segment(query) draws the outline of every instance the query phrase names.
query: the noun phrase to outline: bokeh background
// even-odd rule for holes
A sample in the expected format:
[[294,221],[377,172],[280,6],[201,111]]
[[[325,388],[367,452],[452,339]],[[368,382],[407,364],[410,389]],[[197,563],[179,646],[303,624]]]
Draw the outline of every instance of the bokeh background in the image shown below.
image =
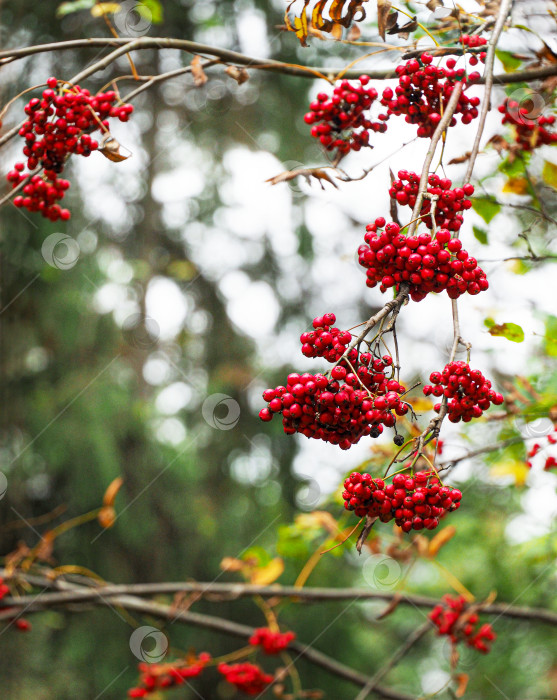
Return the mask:
[[[115,135],[133,156],[115,165],[98,154],[70,165],[72,221],[62,227],[8,206],[2,209],[1,363],[3,384],[0,425],[0,455],[8,489],[0,502],[0,554],[12,552],[20,541],[32,546],[47,528],[97,507],[109,482],[123,476],[116,526],[103,531],[95,521],[67,532],[56,541],[53,563],[84,566],[110,582],[236,579],[218,568],[224,556],[283,556],[286,569],[280,581],[291,584],[320,541],[318,531],[291,526],[297,514],[327,507],[336,518],[343,513],[335,492],[345,473],[371,456],[369,441],[343,454],[331,446],[283,436],[278,420],[264,425],[258,419],[262,389],[282,383],[287,372],[316,367],[298,353],[298,337],[315,316],[331,310],[345,329],[369,317],[382,303],[380,292],[368,290],[356,254],[367,222],[388,212],[389,169],[420,169],[426,148],[405,125],[394,125],[372,151],[351,155],[342,165],[354,177],[374,163],[380,163],[365,180],[323,188],[298,181],[273,187],[264,181],[288,168],[327,163],[302,120],[310,98],[325,85],[317,81],[249,70],[250,80],[240,87],[219,68],[211,68],[207,85],[197,89],[188,75],[142,93],[131,122],[114,126]],[[377,576],[349,546],[323,558],[308,585],[397,587],[437,596],[452,591],[445,567],[480,599],[497,590],[499,600],[555,608],[556,477],[536,467],[526,479],[522,445],[460,466],[452,477],[465,491],[464,505],[451,519],[459,532],[439,555],[439,566],[419,560],[407,574],[404,561],[391,577]],[[524,209],[496,207],[494,212],[470,212],[464,234],[467,249],[484,263],[491,285],[488,293],[461,301],[463,334],[474,343],[473,363],[502,386],[517,374],[528,376],[543,397],[527,416],[504,424],[477,424],[462,434],[444,427],[447,456],[510,435],[545,436],[552,427],[545,416],[556,395],[554,348],[546,338],[556,304],[552,265],[500,260],[528,252],[518,233],[526,230],[536,253],[556,253],[553,224]],[[32,617],[32,632],[0,631],[0,696],[14,700],[123,698],[136,678],[136,660],[129,648],[130,625],[113,611],[100,609],[76,614],[53,611]],[[341,67],[364,52],[361,48],[314,40],[303,50],[292,35],[281,31],[284,1],[199,1],[164,2],[161,22],[136,25],[137,17],[120,16],[120,34],[181,37],[289,62]],[[409,607],[377,622],[382,604],[344,604],[285,608],[280,619],[303,640],[366,673],[376,671],[425,616]],[[548,698],[557,696],[556,634],[549,626],[500,618],[494,624],[499,639],[489,657],[464,653],[462,671],[471,675],[467,698]],[[399,317],[402,376],[409,386],[443,364],[452,335],[449,302],[444,296],[408,306]],[[105,24],[85,10],[57,17],[57,2],[3,1],[0,16],[3,48],[108,33]],[[1,68],[2,102],[52,75],[67,79],[109,50],[44,53]],[[449,645],[430,635],[388,676],[387,683],[416,695],[441,692],[449,677]],[[529,197],[502,191],[510,173],[498,168],[502,158],[492,149],[479,157],[475,175],[481,192],[511,204],[529,204]],[[173,647],[225,653],[238,645],[211,633],[175,625],[166,628]],[[190,57],[168,50],[139,52],[133,57],[140,75],[155,74],[185,65]],[[249,600],[230,603],[197,602],[194,608],[258,626],[264,623],[261,613]],[[327,698],[353,698],[355,688],[299,661],[304,687],[325,689]],[[232,698],[235,692],[208,674],[168,698]],[[521,345],[488,335],[483,320],[520,323],[527,337]],[[444,162],[469,150],[475,129],[466,127],[450,135]],[[124,57],[86,82],[95,91],[115,76],[130,73]],[[515,33],[505,38],[508,49],[528,51],[537,40]],[[362,67],[387,68],[399,54],[385,51],[361,63]],[[539,194],[550,217],[557,209],[554,190],[540,182]],[[17,160],[21,143],[12,142],[1,154],[3,173]],[[556,157],[548,146],[532,159],[532,171]],[[22,99],[7,114],[6,128],[20,122]],[[371,7],[364,38],[378,40]],[[488,119],[487,136],[501,130],[497,113]],[[447,175],[458,182],[466,165],[449,166]],[[119,83],[123,95],[134,87],[132,80]]]

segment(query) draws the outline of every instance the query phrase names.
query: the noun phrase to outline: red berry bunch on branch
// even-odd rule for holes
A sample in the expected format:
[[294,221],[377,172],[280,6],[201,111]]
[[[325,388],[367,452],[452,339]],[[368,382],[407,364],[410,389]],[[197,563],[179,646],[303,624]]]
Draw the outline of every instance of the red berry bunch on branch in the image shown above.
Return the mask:
[[259,416],[264,421],[270,421],[275,413],[281,413],[283,418],[283,429],[286,434],[300,433],[309,438],[320,439],[347,450],[363,436],[378,437],[383,430],[383,426],[394,427],[397,416],[406,415],[410,406],[399,397],[407,391],[394,377],[393,361],[391,356],[376,357],[370,352],[359,352],[355,347],[346,352],[347,331],[340,331],[327,325],[319,325],[326,322],[335,323],[334,313],[314,319],[315,332],[301,335],[302,352],[307,353],[303,348],[316,348],[318,342],[323,343],[315,352],[336,364],[328,374],[293,373],[288,376],[287,385],[265,390],[262,395],[269,405],[260,411]]
[[437,475],[433,472],[420,472],[411,475],[395,474],[390,485],[381,478],[374,478],[366,473],[353,472],[344,482],[343,500],[345,508],[355,513],[359,517],[369,516],[378,518],[383,522],[388,522],[393,519],[404,532],[426,529],[433,530],[439,525],[439,520],[447,513],[459,508],[462,495],[459,490],[442,485]]
[[472,295],[478,294],[489,287],[484,271],[478,266],[477,261],[464,250],[459,239],[452,237],[448,229],[440,229],[433,237],[429,232],[411,236],[402,235],[400,226],[393,222],[386,224],[382,216],[366,227],[365,243],[358,248],[359,263],[367,270],[367,286],[372,288],[379,284],[381,293],[392,286],[398,291],[401,283],[407,283],[410,288],[410,296],[415,302],[424,299],[429,292],[439,293],[445,290],[451,299],[455,299],[467,292]]
[[[70,211],[62,209],[56,202],[62,199],[69,186],[69,181],[58,178],[64,169],[67,159],[73,154],[88,156],[100,146],[90,135],[98,130],[109,136],[109,116],[126,122],[133,110],[133,106],[128,104],[115,105],[117,96],[114,90],[92,96],[89,91],[78,86],[70,86],[53,78],[48,78],[48,88],[43,91],[41,98],[32,98],[24,108],[28,119],[19,130],[19,135],[26,140],[23,153],[27,158],[27,163],[16,163],[14,169],[8,173],[7,178],[14,188],[27,179],[22,195],[14,197],[14,205],[36,211],[53,221],[70,219]],[[30,175],[38,168],[43,169],[45,173]]]
[[[530,469],[532,466],[532,459],[544,448],[540,442],[537,442],[532,445],[527,454],[528,458],[526,464]],[[549,455],[545,457],[544,470],[548,471],[552,468],[557,467],[557,457],[554,455]],[[554,426],[555,431],[547,436],[547,446],[553,445],[557,445],[557,426]]]
[[273,655],[283,652],[295,638],[296,634],[290,631],[285,633],[275,632],[268,628],[257,628],[248,643],[253,646],[260,646],[266,654]]
[[[431,395],[448,399],[448,417],[451,422],[456,423],[460,421],[469,422],[473,418],[477,418],[493,404],[498,405],[503,403],[505,397],[493,390],[491,381],[486,379],[479,370],[471,370],[468,364],[462,361],[455,361],[446,365],[442,372],[433,372],[430,376],[431,385],[424,386],[423,393],[427,396]],[[435,412],[439,412],[442,404],[438,403],[434,407]]]
[[497,638],[491,625],[486,623],[477,628],[479,617],[475,610],[467,610],[467,604],[464,596],[454,596],[446,595],[442,597],[445,604],[439,604],[434,607],[429,616],[436,627],[439,635],[448,635],[453,645],[463,640],[469,646],[485,654],[490,651],[492,642]]
[[369,81],[369,76],[363,75],[359,79],[359,84],[355,84],[345,80],[335,87],[331,98],[325,93],[318,93],[316,101],[310,103],[310,111],[305,115],[304,119],[307,124],[312,125],[311,134],[314,138],[318,138],[323,146],[330,151],[336,150],[339,155],[346,155],[350,150],[358,151],[363,147],[369,145],[370,131],[382,133],[386,131],[387,114],[380,114],[377,121],[371,121],[365,113],[377,99],[378,95],[376,88],[365,88]]
[[224,676],[226,681],[233,685],[239,690],[248,695],[258,695],[264,691],[274,680],[273,676],[265,673],[259,666],[246,662],[229,665],[222,663],[218,665],[218,671]]
[[544,115],[532,116],[532,111],[528,106],[523,106],[515,100],[507,98],[502,105],[499,106],[498,111],[503,115],[502,124],[509,124],[514,128],[515,140],[520,149],[526,151],[531,151],[540,146],[553,144],[557,142],[557,133],[549,130],[545,127],[554,125],[556,119],[553,114],[546,116]]
[[[381,104],[387,108],[387,115],[404,115],[407,123],[418,125],[417,135],[424,138],[431,137],[442,117],[443,112],[457,83],[462,82],[466,85],[478,80],[481,76],[476,72],[467,75],[464,68],[455,69],[456,61],[453,57],[448,59],[444,68],[435,66],[431,55],[425,53],[418,59],[411,59],[395,69],[400,81],[394,91],[389,87],[382,92]],[[468,124],[478,116],[479,97],[467,97],[463,89],[455,111],[463,124]],[[454,116],[449,124],[453,126],[458,122]]]
[[[427,216],[432,211],[432,201],[429,197],[424,199],[420,213],[421,221],[431,230],[435,226],[453,231],[459,231],[463,222],[463,218],[460,212],[470,209],[473,203],[467,198],[474,193],[474,186],[468,183],[461,187],[451,189],[452,181],[446,178],[441,178],[435,174],[429,174],[427,192],[431,196],[437,196],[435,207],[434,223],[431,216]],[[399,179],[393,182],[389,191],[390,196],[401,205],[407,205],[413,208],[417,200],[419,189],[420,175],[402,169],[398,174]]]
[[146,697],[161,690],[167,690],[183,684],[186,680],[200,675],[207,664],[211,659],[210,653],[202,652],[193,663],[179,662],[160,664],[154,664],[140,663],[138,666],[141,674],[140,679],[140,685],[129,690],[128,697],[135,698],[141,698]]

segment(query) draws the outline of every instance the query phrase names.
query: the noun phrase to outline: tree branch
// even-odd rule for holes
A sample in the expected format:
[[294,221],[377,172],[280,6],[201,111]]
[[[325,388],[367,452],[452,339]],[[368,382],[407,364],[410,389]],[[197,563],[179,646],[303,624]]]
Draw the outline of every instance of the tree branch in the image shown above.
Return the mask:
[[[431,609],[440,601],[436,599],[415,594],[354,588],[300,588],[292,586],[260,586],[244,583],[170,582],[155,583],[90,585],[70,588],[66,581],[50,578],[46,575],[32,575],[19,572],[10,576],[6,570],[0,569],[0,576],[8,580],[20,580],[43,589],[58,589],[57,592],[5,597],[0,601],[0,621],[14,617],[14,608],[18,610],[25,609],[25,614],[48,608],[78,603],[94,603],[123,595],[144,596],[184,593],[197,593],[209,602],[222,602],[257,596],[264,598],[290,598],[291,602],[300,603],[340,602],[348,600],[377,600],[389,602],[396,598],[399,603],[421,608]],[[557,612],[540,608],[517,607],[503,603],[489,605],[481,609],[484,614],[537,621],[557,626]],[[80,581],[91,583],[88,579],[80,578]],[[5,608],[12,608],[11,612]]]

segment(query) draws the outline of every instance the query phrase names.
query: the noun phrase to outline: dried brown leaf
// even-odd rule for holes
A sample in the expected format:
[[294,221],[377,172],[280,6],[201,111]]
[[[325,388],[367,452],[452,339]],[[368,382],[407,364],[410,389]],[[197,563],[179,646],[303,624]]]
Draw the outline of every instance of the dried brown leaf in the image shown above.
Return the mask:
[[322,182],[323,180],[328,182],[338,189],[338,187],[327,171],[321,168],[299,168],[297,169],[285,171],[273,177],[266,180],[266,181],[273,185],[292,180],[299,176],[305,177],[308,181],[312,178],[317,179],[324,190]]
[[362,21],[366,15],[363,5],[369,0],[318,0],[311,13],[311,23],[308,17],[308,6],[311,0],[305,0],[298,14],[293,16],[293,23],[288,15],[296,0],[292,0],[288,6],[285,15],[285,25],[288,30],[295,32],[302,46],[307,46],[307,36],[314,31],[310,28],[332,34],[335,39],[340,39],[342,35],[342,29],[351,27],[352,23]]
[[109,160],[113,162],[121,162],[129,158],[129,155],[125,155],[120,152],[121,145],[115,138],[110,135],[106,138],[105,138],[102,143],[100,148],[98,149],[101,154]]
[[54,541],[56,538],[55,532],[51,530],[47,532],[42,536],[40,541],[38,545],[34,549],[36,558],[41,561],[45,561],[46,562],[51,561],[51,558],[53,550]]
[[418,27],[418,23],[416,18],[415,18],[405,24],[401,27],[396,26],[391,28],[386,33],[390,35],[398,34],[402,38],[407,39],[410,33],[415,31]]
[[356,41],[360,39],[361,35],[361,31],[358,25],[354,24],[350,27],[350,28],[346,38],[347,38],[348,41]]
[[205,73],[201,64],[201,56],[195,55],[190,64],[195,87],[201,87],[206,83],[208,79]]
[[461,156],[459,156],[454,158],[449,161],[448,165],[455,164],[460,164],[468,161],[471,155],[471,151],[468,151]]
[[356,548],[359,554],[361,554],[361,551],[364,544],[371,531],[372,528],[378,517],[372,517],[367,514],[365,524],[360,533],[357,540],[356,544]]
[[225,73],[235,80],[239,85],[241,85],[249,80],[249,73],[245,68],[237,66],[229,66],[225,69]]
[[384,42],[386,37],[387,21],[391,8],[391,2],[388,0],[377,0],[377,14],[378,32]]

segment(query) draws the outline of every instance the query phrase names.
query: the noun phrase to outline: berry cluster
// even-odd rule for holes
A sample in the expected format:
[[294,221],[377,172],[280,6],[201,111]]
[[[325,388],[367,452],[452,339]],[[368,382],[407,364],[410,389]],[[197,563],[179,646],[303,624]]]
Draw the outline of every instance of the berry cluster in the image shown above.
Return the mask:
[[[432,201],[425,197],[420,212],[422,222],[430,229],[434,229],[434,224],[438,227],[447,229],[451,231],[457,231],[461,228],[463,217],[460,212],[470,209],[472,204],[468,197],[474,193],[474,186],[468,183],[461,187],[451,189],[452,183],[450,179],[442,178],[435,174],[429,174],[427,191],[429,195],[438,197],[435,208],[434,223],[431,216],[427,216],[432,210]],[[420,176],[413,172],[402,170],[398,172],[399,179],[393,182],[389,191],[390,196],[401,205],[415,206],[419,189]]]
[[249,644],[253,646],[260,646],[266,654],[273,655],[284,651],[295,638],[296,634],[290,631],[285,633],[275,632],[268,628],[258,628],[249,640]]
[[[23,153],[27,158],[27,173],[24,163],[16,163],[14,169],[8,173],[7,178],[14,188],[28,178],[22,193],[14,198],[14,205],[33,211],[39,211],[45,217],[53,221],[70,219],[70,212],[60,207],[57,201],[62,199],[69,186],[69,182],[59,178],[70,155],[75,154],[87,156],[99,148],[98,142],[90,136],[99,129],[108,135],[109,117],[114,117],[127,122],[134,106],[127,104],[115,106],[117,96],[114,90],[92,96],[89,91],[78,86],[65,86],[55,78],[50,78],[41,98],[32,98],[25,107],[27,119],[19,130],[19,135],[25,139]],[[44,170],[44,175],[29,175],[39,167]]]
[[[394,91],[389,87],[382,92],[381,104],[387,108],[387,115],[404,115],[407,123],[418,125],[417,136],[426,138],[432,136],[454,89],[458,82],[468,84],[480,79],[480,74],[476,72],[466,75],[465,68],[455,69],[456,61],[453,57],[448,59],[445,67],[434,66],[432,56],[424,52],[419,59],[411,59],[395,69],[400,81]],[[459,98],[455,113],[460,115],[461,123],[468,124],[478,116],[479,98],[466,96],[464,89]],[[458,121],[453,117],[449,125],[454,126]]]
[[369,81],[369,76],[363,75],[359,79],[359,84],[355,84],[345,80],[335,87],[331,98],[325,93],[318,93],[316,101],[310,102],[310,111],[305,115],[304,119],[307,124],[312,125],[311,134],[314,138],[318,138],[323,146],[330,151],[337,150],[338,155],[346,155],[350,150],[357,151],[369,144],[370,131],[384,133],[387,128],[386,121],[388,115],[380,114],[376,122],[371,121],[364,112],[370,108],[378,96],[376,88],[365,88]]
[[[476,35],[469,35],[465,34],[460,37],[460,41],[464,48],[476,48],[487,45],[487,39]],[[479,57],[475,55],[470,55],[468,60],[470,65],[477,65],[479,61],[485,62],[487,54],[483,51],[479,53]]]
[[319,339],[323,344],[317,351],[330,361],[337,363],[328,374],[293,373],[288,376],[287,385],[265,390],[262,395],[268,406],[260,411],[259,416],[263,421],[271,421],[275,413],[281,413],[284,432],[288,434],[300,433],[309,438],[320,439],[347,450],[363,436],[379,437],[383,430],[383,426],[394,427],[397,416],[405,415],[410,408],[399,396],[407,391],[393,376],[393,361],[391,356],[375,357],[369,352],[360,352],[354,348],[348,351],[344,359],[340,359],[346,346],[340,342],[334,344],[332,339],[344,338],[343,334],[350,334],[331,327],[324,321],[335,322],[334,314],[327,314],[314,320],[313,346],[309,342],[306,334],[301,335],[302,353],[306,345],[313,348]]
[[[427,396],[432,395],[438,397],[444,396],[448,401],[447,407],[449,420],[454,423],[461,421],[468,422],[473,418],[477,418],[493,404],[498,405],[503,403],[505,397],[493,390],[491,381],[486,379],[479,370],[471,370],[468,364],[462,361],[453,361],[445,366],[442,372],[433,372],[430,376],[431,385],[424,386],[423,393]],[[439,412],[442,404],[438,403],[434,407],[434,411]]]
[[321,317],[316,317],[313,321],[313,331],[303,333],[300,337],[300,341],[302,344],[302,352],[307,358],[323,357],[332,363],[337,362],[344,354],[352,338],[351,333],[347,331],[340,331],[338,328],[332,327],[336,320],[335,314],[329,313]]
[[485,654],[490,651],[491,643],[497,638],[491,625],[486,623],[477,628],[479,616],[475,611],[466,612],[466,599],[462,596],[454,596],[446,595],[442,597],[445,604],[439,604],[434,607],[429,616],[437,628],[439,635],[448,635],[454,645],[462,640],[471,647]]
[[129,690],[128,697],[135,698],[141,698],[146,697],[161,690],[166,690],[182,684],[188,679],[200,675],[206,665],[211,659],[211,655],[203,651],[193,663],[184,663],[180,662],[161,664],[156,664],[140,663],[138,666],[140,673],[140,685]]
[[386,224],[382,216],[366,227],[365,243],[358,248],[359,262],[367,271],[367,286],[373,288],[379,283],[381,292],[385,292],[387,288],[395,287],[398,292],[401,282],[409,285],[411,298],[415,301],[420,301],[430,292],[440,293],[445,290],[452,300],[467,292],[473,296],[489,287],[484,271],[478,266],[476,259],[470,256],[463,248],[460,240],[451,237],[449,230],[441,229],[433,236],[427,233],[411,236],[406,236],[400,233],[400,226],[393,222]]
[[[543,448],[541,442],[537,442],[532,445],[527,454],[528,458],[526,464],[530,469],[532,466],[532,458],[536,456]],[[549,470],[554,467],[557,467],[557,457],[553,455],[545,456],[544,470]],[[557,445],[557,424],[554,428],[554,432],[547,436],[547,445]]]
[[386,484],[382,478],[374,478],[366,473],[353,472],[344,482],[343,496],[345,508],[354,512],[359,517],[367,516],[377,517],[383,522],[388,522],[394,518],[396,523],[405,533],[411,530],[434,529],[438,526],[440,519],[448,512],[456,510],[460,505],[462,495],[459,490],[442,485],[437,475],[433,472],[417,472],[413,475],[394,474],[391,484]]
[[503,115],[502,124],[509,124],[514,128],[515,136],[515,140],[521,150],[527,151],[531,151],[540,146],[553,144],[557,142],[557,133],[553,131],[549,131],[545,126],[553,126],[556,119],[553,114],[547,116],[541,115],[534,118],[530,117],[531,111],[528,107],[520,105],[517,101],[507,98],[502,105],[499,106],[498,111]]
[[218,671],[225,677],[226,681],[233,685],[238,689],[248,695],[256,696],[264,691],[268,685],[272,683],[274,679],[271,675],[265,673],[259,666],[246,662],[229,665],[222,663],[218,665]]

